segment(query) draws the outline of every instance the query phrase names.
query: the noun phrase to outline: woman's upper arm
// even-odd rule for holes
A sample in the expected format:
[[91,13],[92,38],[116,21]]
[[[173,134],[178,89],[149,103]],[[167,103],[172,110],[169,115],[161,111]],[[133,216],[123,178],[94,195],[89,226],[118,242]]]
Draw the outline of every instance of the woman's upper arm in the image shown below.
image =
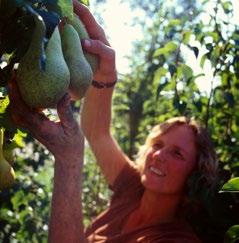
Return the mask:
[[105,177],[109,185],[113,185],[115,180],[124,167],[127,163],[131,163],[130,159],[125,155],[117,143],[111,135],[109,134],[110,135],[106,135],[102,136],[95,141],[90,143],[91,148],[101,169],[101,170]]

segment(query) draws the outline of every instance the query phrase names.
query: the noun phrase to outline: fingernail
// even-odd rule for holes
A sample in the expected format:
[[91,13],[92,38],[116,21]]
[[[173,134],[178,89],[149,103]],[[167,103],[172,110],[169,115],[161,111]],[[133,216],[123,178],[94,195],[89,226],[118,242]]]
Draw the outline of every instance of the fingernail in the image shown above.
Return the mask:
[[86,47],[90,47],[91,46],[91,42],[90,41],[86,39],[87,40],[83,40],[83,45]]

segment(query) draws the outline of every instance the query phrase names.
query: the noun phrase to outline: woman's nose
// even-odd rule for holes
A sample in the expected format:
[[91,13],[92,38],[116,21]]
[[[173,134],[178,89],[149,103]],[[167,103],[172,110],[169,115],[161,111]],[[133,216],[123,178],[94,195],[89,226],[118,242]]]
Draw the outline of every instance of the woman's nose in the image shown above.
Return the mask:
[[166,158],[167,150],[164,148],[162,148],[154,152],[153,156],[155,159],[161,161],[159,162],[164,162]]

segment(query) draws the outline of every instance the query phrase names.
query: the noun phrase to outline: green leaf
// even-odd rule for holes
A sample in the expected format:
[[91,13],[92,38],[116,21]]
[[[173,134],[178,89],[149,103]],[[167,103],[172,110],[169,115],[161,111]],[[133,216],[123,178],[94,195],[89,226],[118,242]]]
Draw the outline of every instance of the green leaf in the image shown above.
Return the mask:
[[192,68],[187,65],[182,65],[182,70],[185,77],[187,79],[191,78],[193,76],[193,72]]
[[6,112],[6,110],[9,104],[9,100],[8,96],[1,98],[0,101],[0,112],[1,114]]
[[171,26],[175,26],[180,25],[182,21],[179,19],[172,19],[171,21],[170,19],[169,25]]
[[168,42],[165,46],[166,47],[164,47],[167,52],[171,52],[176,50],[178,46],[175,42],[171,41],[172,42]]
[[217,42],[218,41],[220,37],[217,32],[208,31],[206,34],[209,36],[211,36],[213,38],[214,42]]
[[157,49],[154,54],[154,57],[157,57],[161,55],[165,55],[166,56],[177,49],[178,45],[172,41],[170,42],[168,42],[164,47],[160,48]]
[[21,205],[28,205],[28,200],[24,194],[25,193],[21,190],[19,190],[19,191],[15,193],[14,198],[13,196],[11,200],[13,207],[13,208],[16,212],[18,210]]
[[200,63],[200,67],[203,68],[206,60],[207,60],[207,53],[205,54],[201,57]]
[[184,44],[188,44],[189,43],[192,32],[190,31],[188,31],[184,33],[183,36],[183,42]]
[[230,179],[227,183],[226,182],[223,186],[221,191],[219,192],[239,192],[239,177],[235,177],[237,178]]
[[159,81],[161,78],[162,77],[166,75],[167,73],[167,69],[166,69],[162,67],[161,67],[155,71],[154,76],[154,82],[157,81]]
[[0,126],[3,127],[10,133],[14,136],[15,132],[16,134],[17,129],[16,125],[12,122],[9,109],[9,101],[8,97],[5,97],[5,99],[0,100]]
[[57,1],[52,1],[46,5],[48,9],[48,10],[53,11],[60,15],[60,17],[67,17],[71,19],[73,18],[73,7],[72,0],[59,0]]
[[158,48],[155,52],[153,56],[156,57],[157,57],[166,53],[166,52],[165,48]]
[[22,132],[23,131],[17,130],[17,132],[14,136],[13,140],[19,147],[23,147],[25,146],[25,142],[24,142],[23,138],[27,136],[27,134]]
[[89,4],[89,0],[81,0],[80,2],[88,6]]
[[222,3],[223,9],[227,15],[229,13],[232,11],[232,5],[231,1],[226,1]]
[[230,227],[227,231],[225,235],[225,238],[224,243],[236,243],[237,240],[239,240],[239,225],[234,225]]
[[72,18],[73,16],[73,7],[72,0],[58,0],[58,5],[60,6],[61,10],[62,16],[66,16]]

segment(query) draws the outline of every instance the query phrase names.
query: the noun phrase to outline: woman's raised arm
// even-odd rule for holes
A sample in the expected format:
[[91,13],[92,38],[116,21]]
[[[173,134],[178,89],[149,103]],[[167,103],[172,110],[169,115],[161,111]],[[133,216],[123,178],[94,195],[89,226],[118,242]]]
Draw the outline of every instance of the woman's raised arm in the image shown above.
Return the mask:
[[12,120],[18,126],[26,129],[48,149],[53,154],[55,159],[54,170],[54,182],[49,229],[49,237],[48,239],[50,243],[60,243],[71,242],[80,243],[85,241],[82,214],[81,191],[81,186],[83,158],[83,152],[84,140],[79,125],[73,116],[70,105],[70,98],[68,94],[60,101],[57,107],[57,111],[60,119],[59,123],[51,121],[42,113],[34,111],[27,106],[25,104],[20,96],[16,82],[12,81],[9,86],[10,108]]
[[[113,91],[113,87],[100,89],[93,86],[91,86],[87,92],[84,102],[81,117],[81,124],[83,132],[86,137],[107,180],[109,184],[113,184],[115,179],[122,169],[125,164],[130,161],[122,151],[110,133],[111,115],[111,104]],[[83,48],[89,52],[98,55],[99,59],[99,67],[94,76],[94,81],[105,83],[113,83],[117,80],[117,75],[115,61],[115,53],[107,40],[103,29],[96,21],[88,8],[77,1],[74,1],[74,12],[78,15],[85,25],[91,39],[89,40],[82,41]]]

